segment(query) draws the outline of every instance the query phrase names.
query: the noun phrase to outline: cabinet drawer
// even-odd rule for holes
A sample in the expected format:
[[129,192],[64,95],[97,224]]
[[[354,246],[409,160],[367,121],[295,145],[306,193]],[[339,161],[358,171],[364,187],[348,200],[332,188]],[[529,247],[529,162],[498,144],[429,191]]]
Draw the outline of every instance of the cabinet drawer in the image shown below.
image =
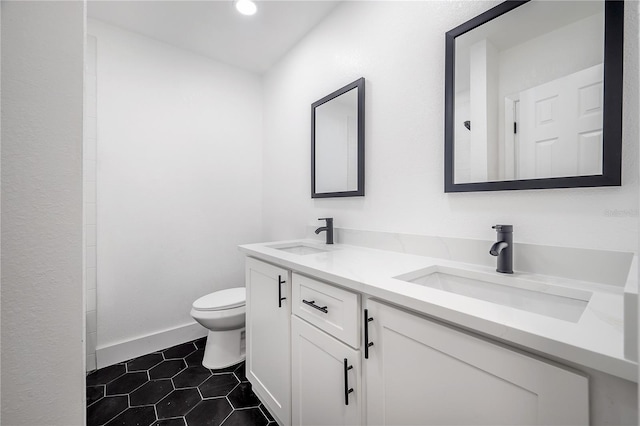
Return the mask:
[[298,274],[293,272],[292,309],[294,314],[357,349],[360,343],[360,299],[358,294]]

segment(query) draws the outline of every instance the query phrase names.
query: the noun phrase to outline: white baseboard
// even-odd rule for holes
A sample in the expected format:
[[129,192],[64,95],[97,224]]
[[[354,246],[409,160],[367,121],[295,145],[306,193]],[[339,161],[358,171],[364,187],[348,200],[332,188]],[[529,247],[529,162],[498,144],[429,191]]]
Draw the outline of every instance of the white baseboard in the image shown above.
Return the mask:
[[96,348],[97,366],[98,369],[150,353],[156,351],[203,337],[207,335],[207,330],[195,321],[188,324],[137,338],[127,341]]
[[92,354],[88,354],[86,357],[86,365],[85,363],[86,368],[85,369],[87,373],[97,369],[96,368],[97,364],[96,363],[96,355],[97,354],[93,353]]

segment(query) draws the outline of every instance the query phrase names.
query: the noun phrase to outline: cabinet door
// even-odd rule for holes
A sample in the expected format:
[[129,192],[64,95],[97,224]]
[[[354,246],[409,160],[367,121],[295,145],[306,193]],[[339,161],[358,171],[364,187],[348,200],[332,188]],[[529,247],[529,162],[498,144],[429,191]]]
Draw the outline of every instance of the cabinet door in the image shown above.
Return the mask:
[[245,272],[247,293],[246,304],[246,375],[256,393],[274,416],[284,425],[290,424],[290,324],[291,279],[289,271],[248,257]]
[[366,400],[367,423],[374,425],[532,425],[588,425],[588,383],[585,377],[502,346],[395,308],[376,302],[369,302],[369,340],[374,343],[369,349],[369,359],[365,360]]
[[[292,420],[294,425],[361,425],[361,384],[360,353],[297,317],[292,316]],[[345,358],[348,369],[345,371]]]

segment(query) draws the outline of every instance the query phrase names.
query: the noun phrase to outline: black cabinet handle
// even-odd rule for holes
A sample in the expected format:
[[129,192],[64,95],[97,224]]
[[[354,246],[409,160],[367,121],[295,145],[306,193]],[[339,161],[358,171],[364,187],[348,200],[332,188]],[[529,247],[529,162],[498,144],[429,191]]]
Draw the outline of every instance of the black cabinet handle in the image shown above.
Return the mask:
[[343,362],[344,370],[344,383],[345,401],[345,405],[349,406],[349,394],[353,392],[354,390],[353,388],[349,388],[348,381],[348,371],[354,368],[352,367],[354,366],[348,366],[348,362],[347,358],[344,358]]
[[282,280],[282,278],[280,274],[278,277],[279,284],[278,285],[278,294],[279,302],[278,300],[279,308],[283,307],[282,306],[282,301],[287,299],[285,298],[287,297],[282,297],[282,284],[286,283],[286,281]]
[[373,346],[374,344],[373,342],[369,342],[368,323],[374,320],[372,319],[374,318],[369,318],[368,313],[368,309],[364,309],[364,355],[365,359],[368,359],[369,355],[369,347]]
[[315,304],[315,300],[309,301],[303,299],[302,302],[324,313],[328,313],[328,309],[327,306],[325,306],[321,307]]

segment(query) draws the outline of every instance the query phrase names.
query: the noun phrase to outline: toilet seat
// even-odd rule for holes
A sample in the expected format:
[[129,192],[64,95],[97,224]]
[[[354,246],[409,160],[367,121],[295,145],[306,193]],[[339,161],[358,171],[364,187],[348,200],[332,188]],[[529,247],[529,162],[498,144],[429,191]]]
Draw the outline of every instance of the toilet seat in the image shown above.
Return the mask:
[[225,289],[208,294],[199,298],[192,303],[192,308],[197,311],[218,311],[237,308],[245,305],[246,301],[246,289],[243,287],[237,287],[235,288]]

